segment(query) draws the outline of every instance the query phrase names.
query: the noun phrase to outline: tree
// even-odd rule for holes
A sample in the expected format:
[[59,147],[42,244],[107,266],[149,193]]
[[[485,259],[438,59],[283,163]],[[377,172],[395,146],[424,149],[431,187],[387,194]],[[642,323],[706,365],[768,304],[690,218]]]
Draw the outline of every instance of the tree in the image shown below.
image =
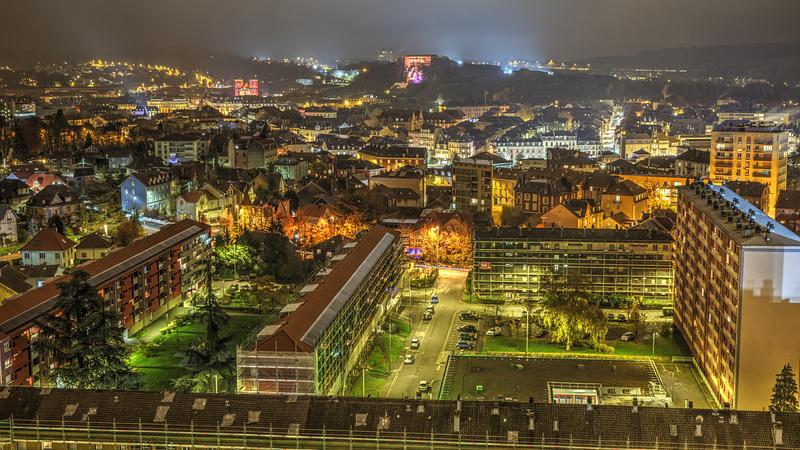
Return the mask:
[[212,265],[210,259],[206,271],[206,282],[195,295],[192,300],[198,305],[193,314],[194,319],[206,325],[206,339],[202,344],[193,346],[186,352],[196,363],[189,375],[180,378],[176,383],[177,387],[187,389],[193,392],[233,392],[235,388],[234,366],[235,360],[225,346],[231,336],[221,338],[220,333],[228,327],[229,316],[222,307],[217,296],[213,291]]
[[574,271],[564,273],[551,273],[544,278],[545,291],[541,301],[543,310],[542,319],[546,326],[555,328],[552,334],[555,341],[566,344],[567,352],[575,340],[585,333],[589,333],[594,343],[603,340],[608,330],[608,323],[606,317],[596,304],[592,304],[593,296],[591,286],[584,276]]
[[69,386],[85,389],[134,389],[137,384],[136,375],[127,364],[128,349],[125,344],[119,314],[105,309],[105,301],[98,292],[89,282],[90,274],[79,269],[73,272],[71,280],[56,284],[60,292],[54,303],[56,313],[47,315],[40,325],[40,346],[49,356],[55,367],[52,371],[52,376]]
[[65,228],[63,220],[59,215],[55,214],[50,217],[47,223],[47,228],[52,228],[56,230],[59,234],[65,235]]
[[12,153],[13,159],[14,159],[20,162],[25,162],[30,156],[30,150],[22,129],[18,123],[14,125],[13,131],[12,146],[13,148]]
[[628,305],[627,311],[628,315],[627,327],[634,333],[634,343],[638,338],[639,332],[644,331],[648,325],[648,321],[644,312],[641,311],[641,301],[639,300],[633,299]]
[[787,363],[783,368],[780,373],[776,375],[776,382],[773,388],[773,394],[771,398],[770,410],[776,412],[798,412],[798,389],[794,374],[790,364]]
[[252,307],[258,308],[261,312],[265,312],[269,309],[271,309],[278,305],[282,305],[287,299],[291,292],[288,287],[276,283],[273,276],[267,275],[252,280],[250,284],[250,294],[249,301]]
[[510,206],[503,206],[500,216],[500,227],[534,227],[540,223],[540,220],[538,216],[525,213],[521,208]]
[[124,220],[117,227],[114,233],[114,239],[117,244],[122,247],[128,245],[136,239],[144,234],[143,226],[137,221]]

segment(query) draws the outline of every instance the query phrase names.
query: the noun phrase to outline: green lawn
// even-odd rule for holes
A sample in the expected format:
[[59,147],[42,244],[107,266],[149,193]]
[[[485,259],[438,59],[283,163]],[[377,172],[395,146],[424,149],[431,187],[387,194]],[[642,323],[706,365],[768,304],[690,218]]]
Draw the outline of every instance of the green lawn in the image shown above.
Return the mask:
[[[587,344],[582,341],[572,346],[568,353],[566,347],[560,344],[548,344],[545,339],[530,339],[527,350],[531,353],[575,354],[611,355],[590,349]],[[644,342],[618,341],[606,341],[605,344],[615,348],[613,355],[630,356],[653,356],[652,342],[648,340]],[[499,337],[495,338],[487,337],[484,341],[484,352],[525,352],[525,339],[513,337]],[[655,345],[655,356],[682,356],[681,351],[672,337],[666,338],[657,337]]]
[[359,376],[352,389],[349,396],[354,397],[364,397],[368,396],[375,397],[379,397],[381,391],[387,380],[386,377],[378,377],[367,374],[365,377]]
[[4,247],[0,247],[0,256],[8,255],[11,254],[18,253],[20,249],[25,245],[23,244],[15,244],[13,245],[8,245]]
[[[175,380],[186,373],[187,369],[180,364],[184,357],[176,354],[186,351],[190,343],[194,341],[198,336],[203,339],[206,333],[206,325],[199,323],[192,323],[177,328],[168,334],[159,336],[150,344],[142,344],[132,355],[129,360],[130,365],[142,375],[142,388],[146,390],[163,390],[172,388]],[[235,348],[252,330],[259,323],[259,317],[255,315],[230,315],[229,329],[221,334],[225,336],[232,336],[227,346],[231,352],[235,352]]]

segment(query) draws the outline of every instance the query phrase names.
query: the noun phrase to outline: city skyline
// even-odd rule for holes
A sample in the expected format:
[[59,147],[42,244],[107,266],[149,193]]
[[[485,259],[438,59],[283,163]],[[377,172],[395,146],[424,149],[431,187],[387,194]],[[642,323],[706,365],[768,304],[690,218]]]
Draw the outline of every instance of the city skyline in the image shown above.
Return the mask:
[[[800,14],[800,4],[769,0],[753,9],[747,1],[697,3],[683,0],[663,4],[626,0],[535,2],[520,4],[504,0],[499,3],[439,1],[432,4],[416,0],[395,4],[375,4],[359,0],[332,3],[319,0],[305,0],[300,8],[297,3],[257,4],[242,1],[220,2],[215,0],[158,2],[151,0],[127,4],[88,0],[78,4],[38,1],[7,4],[8,17],[18,17],[0,32],[0,39],[18,50],[87,54],[91,56],[117,56],[128,51],[186,46],[263,58],[295,57],[372,59],[381,48],[392,48],[404,53],[435,53],[466,60],[498,61],[513,59],[537,60],[629,56],[645,50],[713,45],[736,45],[798,41],[800,37],[791,21]],[[30,33],[31,19],[35,18],[37,33]]]

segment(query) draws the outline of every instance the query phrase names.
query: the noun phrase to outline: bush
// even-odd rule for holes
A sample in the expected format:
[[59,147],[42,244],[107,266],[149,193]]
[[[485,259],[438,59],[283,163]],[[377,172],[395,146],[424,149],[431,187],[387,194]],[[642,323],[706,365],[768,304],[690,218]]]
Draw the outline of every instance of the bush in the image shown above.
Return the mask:
[[662,313],[664,317],[669,317],[673,316],[674,312],[674,309],[671,307],[663,307],[662,309]]
[[146,358],[150,358],[155,356],[156,354],[157,347],[151,343],[145,343],[140,346],[142,353]]
[[667,337],[671,336],[672,332],[671,322],[666,321],[668,322],[659,322],[658,325],[658,332],[661,336],[666,337]]
[[601,352],[601,353],[612,354],[615,352],[615,348],[609,345],[601,343],[597,343],[594,347],[595,350]]

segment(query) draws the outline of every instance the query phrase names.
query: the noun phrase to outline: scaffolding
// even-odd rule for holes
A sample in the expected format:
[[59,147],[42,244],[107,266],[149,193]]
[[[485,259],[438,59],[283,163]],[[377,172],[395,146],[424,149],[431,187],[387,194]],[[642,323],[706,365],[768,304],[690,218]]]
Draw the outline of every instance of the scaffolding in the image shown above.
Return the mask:
[[313,353],[297,352],[282,352],[238,349],[237,354],[237,393],[244,393],[282,395],[316,395],[315,358]]

